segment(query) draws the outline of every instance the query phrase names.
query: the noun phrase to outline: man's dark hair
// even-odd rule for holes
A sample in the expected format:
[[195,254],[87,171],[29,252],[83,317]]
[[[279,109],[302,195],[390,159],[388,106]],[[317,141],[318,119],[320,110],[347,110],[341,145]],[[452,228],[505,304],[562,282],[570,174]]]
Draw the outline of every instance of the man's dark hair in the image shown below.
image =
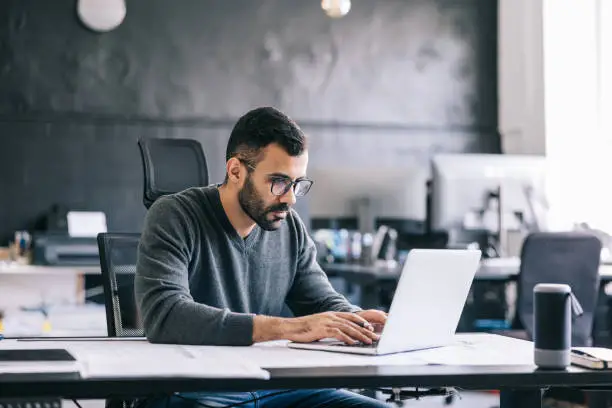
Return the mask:
[[290,156],[300,156],[306,149],[306,136],[296,123],[286,115],[274,107],[261,107],[252,110],[243,115],[234,126],[229,139],[226,152],[226,161],[233,157],[237,157],[254,168],[261,159],[262,149],[273,143],[279,144]]

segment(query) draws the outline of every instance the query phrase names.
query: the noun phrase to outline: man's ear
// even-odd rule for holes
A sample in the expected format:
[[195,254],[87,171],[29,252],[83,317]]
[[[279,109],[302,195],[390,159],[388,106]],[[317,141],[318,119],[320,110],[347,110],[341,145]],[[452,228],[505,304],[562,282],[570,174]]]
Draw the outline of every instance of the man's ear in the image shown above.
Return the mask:
[[230,158],[226,164],[226,170],[228,177],[228,181],[232,183],[240,184],[242,177],[242,173],[241,175],[242,169],[241,162],[236,158]]

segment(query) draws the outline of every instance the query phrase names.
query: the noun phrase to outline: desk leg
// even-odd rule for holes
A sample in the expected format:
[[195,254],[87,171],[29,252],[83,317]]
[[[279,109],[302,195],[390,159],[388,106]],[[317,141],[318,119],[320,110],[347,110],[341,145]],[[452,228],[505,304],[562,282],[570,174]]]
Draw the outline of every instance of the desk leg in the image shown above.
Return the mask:
[[378,307],[380,302],[380,292],[377,284],[370,284],[362,285],[361,290],[361,304],[360,306],[364,309],[373,309]]
[[542,408],[542,389],[506,389],[501,391],[500,398],[500,408]]

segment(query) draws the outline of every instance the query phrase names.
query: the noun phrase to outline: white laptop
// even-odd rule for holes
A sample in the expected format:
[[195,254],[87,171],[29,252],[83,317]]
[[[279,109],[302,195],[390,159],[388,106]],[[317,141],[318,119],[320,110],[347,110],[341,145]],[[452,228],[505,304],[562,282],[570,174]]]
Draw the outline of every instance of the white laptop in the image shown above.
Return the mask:
[[389,312],[387,321],[377,343],[371,345],[365,344],[349,345],[335,339],[327,339],[310,343],[289,342],[288,346],[293,348],[364,354],[379,355],[438,347],[456,343],[454,338],[457,326],[476,272],[480,266],[481,250],[429,249],[413,249],[409,253],[404,264]]

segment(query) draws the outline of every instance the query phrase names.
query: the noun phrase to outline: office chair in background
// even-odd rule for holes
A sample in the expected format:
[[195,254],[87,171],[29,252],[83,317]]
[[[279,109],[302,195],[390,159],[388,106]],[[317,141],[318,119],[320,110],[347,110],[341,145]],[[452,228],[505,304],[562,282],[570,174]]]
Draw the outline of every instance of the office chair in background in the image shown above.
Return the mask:
[[[584,313],[572,321],[572,346],[591,346],[593,342],[592,336],[594,319],[600,285],[599,269],[602,245],[600,240],[592,234],[580,232],[534,232],[525,239],[521,251],[520,271],[518,276],[517,289],[516,311],[511,330],[496,331],[494,333],[533,341],[533,319],[534,315],[533,290],[538,283],[551,283],[568,284],[582,306]],[[588,400],[594,403],[596,399],[606,398],[606,396],[572,389],[552,388],[545,393],[544,398],[583,404]]]
[[190,187],[204,186],[208,185],[209,181],[207,164],[201,144],[195,140],[189,139],[141,138],[138,143],[142,161],[144,177],[143,202],[147,210],[160,196],[176,193]]
[[533,338],[533,318],[534,314],[533,295],[533,288],[539,283],[559,283],[568,284],[583,307],[584,314],[572,321],[572,346],[592,346],[592,331],[600,284],[599,270],[601,251],[601,241],[592,234],[577,232],[539,232],[530,234],[525,240],[521,252],[520,272],[518,276],[515,327],[523,327],[528,340]]

